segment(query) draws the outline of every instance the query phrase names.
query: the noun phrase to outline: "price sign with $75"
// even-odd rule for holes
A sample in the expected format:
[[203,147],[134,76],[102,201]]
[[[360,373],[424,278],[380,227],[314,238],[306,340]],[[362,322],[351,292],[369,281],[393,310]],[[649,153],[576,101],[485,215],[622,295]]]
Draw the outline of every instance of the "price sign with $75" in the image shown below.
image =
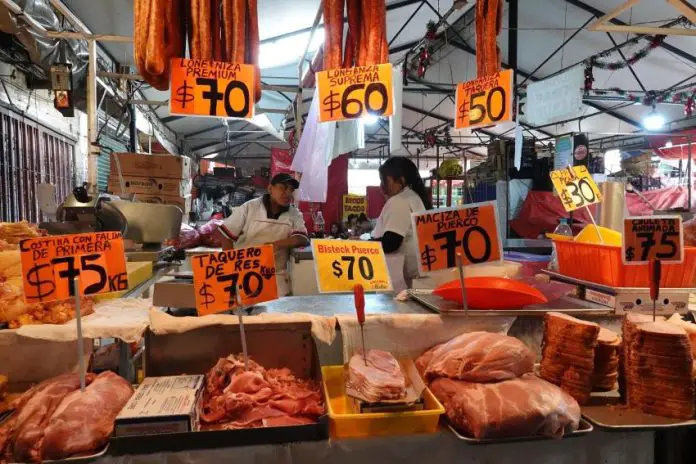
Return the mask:
[[456,267],[456,254],[461,253],[463,265],[476,264],[492,261],[498,261],[502,259],[502,255],[497,223],[497,211],[494,201],[451,208],[447,208],[412,214],[413,228],[416,235],[420,260],[419,270],[421,274],[444,269]]
[[176,58],[171,60],[170,113],[183,115],[249,119],[253,117],[254,105],[254,88],[255,70],[253,65],[203,60],[196,60]]
[[318,286],[321,293],[352,292],[356,284],[361,284],[366,291],[388,291],[392,289],[391,282],[387,268],[385,256],[380,242],[331,240],[327,239],[314,239],[312,243]]
[[651,216],[649,217],[630,217],[624,219],[623,250],[623,263],[628,264],[642,264],[654,259],[670,262],[683,262],[683,232],[681,216]]
[[41,237],[24,240],[20,243],[20,248],[24,295],[27,303],[42,303],[69,299],[74,296],[74,280],[79,278],[79,294],[90,295],[128,290],[128,282],[123,240],[119,232],[100,232],[94,233]]
[[378,117],[383,116],[391,116],[393,112],[392,89],[392,64],[380,64],[378,65],[322,71],[317,73],[317,78],[319,93],[319,116],[320,122],[336,121],[359,118],[367,114]]
[[239,289],[240,300],[242,305],[251,305],[279,298],[278,297],[273,245],[242,248],[201,255],[192,256],[192,263],[196,308],[199,315],[205,315],[225,311],[237,307],[236,294]]
[[588,206],[598,203],[602,201],[602,196],[598,188],[591,175],[585,166],[575,166],[563,169],[555,170],[551,172],[550,176],[555,189],[558,193],[564,207],[567,212],[573,211],[579,208]]

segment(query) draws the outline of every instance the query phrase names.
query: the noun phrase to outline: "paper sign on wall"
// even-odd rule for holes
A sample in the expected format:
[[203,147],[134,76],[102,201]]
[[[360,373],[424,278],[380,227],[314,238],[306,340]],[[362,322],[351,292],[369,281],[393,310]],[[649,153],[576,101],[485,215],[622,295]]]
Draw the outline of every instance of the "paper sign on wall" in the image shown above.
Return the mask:
[[42,303],[69,299],[74,296],[73,283],[75,278],[79,278],[80,295],[90,295],[128,290],[128,282],[123,240],[119,232],[100,232],[94,233],[41,237],[24,240],[20,243],[21,260],[24,294],[26,303]]
[[353,214],[355,215],[359,215],[362,213],[367,214],[367,198],[363,196],[347,194],[348,195],[343,195],[343,221],[347,220],[349,215]]
[[473,128],[492,125],[512,120],[512,94],[513,70],[506,70],[470,81],[458,84],[456,89],[455,118],[455,129]]
[[255,70],[253,65],[201,60],[194,60],[174,57],[171,61],[170,99],[170,113],[182,115],[251,119],[254,114],[254,96]]
[[495,202],[487,202],[459,207],[439,209],[421,213],[412,213],[412,220],[418,247],[417,252],[420,259],[419,269],[421,274],[455,267],[457,253],[461,253],[464,265],[475,264],[491,261],[498,261],[502,259],[501,245],[497,225],[497,212]]
[[393,115],[393,109],[392,64],[387,64],[321,71],[316,74],[319,94],[320,111],[319,116],[320,122],[337,121],[351,119],[356,119],[368,114],[376,117]]
[[241,289],[240,298],[242,305],[252,305],[278,298],[277,283],[274,255],[274,249],[272,245],[242,248],[201,255],[192,256],[192,265],[194,281],[194,291],[196,302],[196,308],[200,316],[225,311],[237,307],[236,296],[237,289]]
[[551,172],[550,176],[555,189],[559,195],[562,203],[567,212],[573,211],[579,208],[588,206],[598,203],[602,201],[602,196],[587,167],[581,165],[557,170]]
[[380,242],[313,239],[312,244],[318,287],[321,293],[346,292],[352,292],[355,285],[361,284],[365,291],[390,291],[392,287],[384,253]]
[[683,232],[681,216],[651,216],[649,217],[630,217],[624,219],[623,249],[622,250],[624,264],[640,264],[648,262],[653,259],[669,262],[683,262]]

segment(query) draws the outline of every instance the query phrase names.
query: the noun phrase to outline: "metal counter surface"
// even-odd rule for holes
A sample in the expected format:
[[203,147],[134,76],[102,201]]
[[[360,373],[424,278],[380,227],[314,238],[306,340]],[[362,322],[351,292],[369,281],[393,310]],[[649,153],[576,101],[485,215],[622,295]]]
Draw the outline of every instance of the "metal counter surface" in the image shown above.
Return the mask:
[[[274,301],[254,306],[251,314],[272,313],[290,313],[305,312],[320,316],[330,316],[342,314],[355,314],[354,298],[352,294],[322,294],[316,295],[284,297]],[[414,301],[401,302],[394,300],[392,292],[382,294],[365,294],[365,314],[433,314],[433,312]]]
[[365,463],[478,463],[515,464],[522,462],[540,464],[654,464],[654,434],[650,432],[617,432],[609,433],[596,430],[586,436],[562,440],[552,440],[479,446],[462,442],[447,430],[442,429],[434,434],[410,435],[364,439],[333,439],[329,441],[306,442],[277,445],[265,445],[208,449],[140,455],[106,456],[98,461],[105,463],[191,464],[202,463],[209,464],[233,462],[238,463],[288,464],[295,463],[309,464],[318,463],[346,464]]

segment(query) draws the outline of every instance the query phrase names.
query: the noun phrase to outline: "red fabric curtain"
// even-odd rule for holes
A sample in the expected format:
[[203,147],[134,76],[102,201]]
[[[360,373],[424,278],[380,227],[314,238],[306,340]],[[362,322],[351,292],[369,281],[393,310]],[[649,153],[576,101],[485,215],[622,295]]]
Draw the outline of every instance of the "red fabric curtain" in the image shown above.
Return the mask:
[[334,159],[328,169],[328,182],[327,199],[326,203],[318,203],[300,202],[298,207],[303,214],[307,228],[310,233],[314,232],[313,225],[313,212],[320,210],[325,221],[325,232],[328,232],[332,223],[341,221],[342,211],[342,196],[348,192],[347,170],[348,172],[348,159],[349,155],[346,154]]
[[374,219],[378,217],[381,213],[383,207],[386,202],[386,199],[383,192],[379,186],[368,186],[366,190],[367,204],[367,214],[369,218]]

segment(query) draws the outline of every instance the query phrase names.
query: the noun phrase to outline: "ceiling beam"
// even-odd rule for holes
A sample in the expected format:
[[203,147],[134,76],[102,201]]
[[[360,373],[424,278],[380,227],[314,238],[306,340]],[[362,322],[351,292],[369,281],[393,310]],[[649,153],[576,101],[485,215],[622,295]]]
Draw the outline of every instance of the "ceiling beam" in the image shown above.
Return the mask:
[[[566,0],[566,2],[574,6],[592,14],[599,18],[605,16],[606,13],[580,0]],[[662,42],[659,46],[689,61],[693,64],[696,64],[696,56],[686,52],[679,48],[664,42]],[[628,24],[618,19],[611,19],[610,22],[616,25],[626,26]]]

